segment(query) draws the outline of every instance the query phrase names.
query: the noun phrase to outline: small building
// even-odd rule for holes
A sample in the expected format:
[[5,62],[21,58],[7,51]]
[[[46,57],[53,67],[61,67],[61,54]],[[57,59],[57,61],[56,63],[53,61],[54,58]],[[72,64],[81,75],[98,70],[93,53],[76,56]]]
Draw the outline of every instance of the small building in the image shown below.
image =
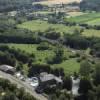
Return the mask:
[[17,70],[13,67],[8,65],[0,65],[0,70],[2,71],[10,74],[14,74],[16,71]]
[[40,86],[44,87],[48,86],[51,87],[55,86],[54,87],[62,84],[63,83],[62,79],[52,74],[49,74],[45,72],[41,73],[40,74]]

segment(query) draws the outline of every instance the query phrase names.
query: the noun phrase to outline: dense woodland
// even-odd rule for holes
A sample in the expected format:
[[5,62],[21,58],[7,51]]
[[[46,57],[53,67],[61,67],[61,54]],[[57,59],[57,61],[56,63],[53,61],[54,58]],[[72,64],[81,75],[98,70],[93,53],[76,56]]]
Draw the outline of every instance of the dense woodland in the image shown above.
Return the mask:
[[88,10],[93,11],[91,10],[96,11],[100,11],[100,6],[99,8],[100,4],[100,1],[98,0],[83,0],[80,5],[81,9],[84,10]]

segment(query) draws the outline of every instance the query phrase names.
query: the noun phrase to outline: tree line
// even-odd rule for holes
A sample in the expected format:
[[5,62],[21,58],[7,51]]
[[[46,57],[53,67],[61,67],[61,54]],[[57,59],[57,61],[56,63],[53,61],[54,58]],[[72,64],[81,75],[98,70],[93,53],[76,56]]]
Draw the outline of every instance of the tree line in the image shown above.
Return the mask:
[[30,8],[31,4],[32,6],[32,1],[34,0],[0,0],[0,12],[7,12],[16,10],[21,9],[24,7],[25,8]]
[[81,10],[85,11],[84,10],[96,11],[100,11],[100,6],[99,8],[100,2],[99,0],[82,0],[82,3],[81,1],[80,5]]

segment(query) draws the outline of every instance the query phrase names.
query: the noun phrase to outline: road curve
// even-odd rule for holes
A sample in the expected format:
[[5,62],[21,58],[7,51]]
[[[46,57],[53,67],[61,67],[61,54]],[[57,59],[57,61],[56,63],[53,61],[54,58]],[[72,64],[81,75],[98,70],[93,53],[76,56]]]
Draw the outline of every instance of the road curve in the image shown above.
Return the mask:
[[27,91],[25,92],[28,92],[32,95],[38,100],[49,100],[47,98],[40,94],[38,94],[35,92],[33,87],[32,87],[28,84],[24,82],[9,74],[5,73],[1,71],[0,72],[0,77],[2,77],[2,78],[10,80],[12,83],[17,84],[18,88],[25,87],[23,88]]

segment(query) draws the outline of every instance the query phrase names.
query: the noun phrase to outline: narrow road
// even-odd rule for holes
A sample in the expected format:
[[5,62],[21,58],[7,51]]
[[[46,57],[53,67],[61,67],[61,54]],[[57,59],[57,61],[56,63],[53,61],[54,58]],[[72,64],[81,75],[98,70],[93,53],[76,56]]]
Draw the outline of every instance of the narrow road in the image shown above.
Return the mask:
[[32,95],[38,100],[49,100],[41,94],[37,94],[34,90],[35,89],[28,84],[24,82],[23,82],[20,80],[9,74],[5,73],[1,71],[0,72],[0,77],[2,77],[2,78],[10,80],[12,83],[17,84],[18,88],[25,87],[23,88],[27,91],[25,92],[28,92]]

